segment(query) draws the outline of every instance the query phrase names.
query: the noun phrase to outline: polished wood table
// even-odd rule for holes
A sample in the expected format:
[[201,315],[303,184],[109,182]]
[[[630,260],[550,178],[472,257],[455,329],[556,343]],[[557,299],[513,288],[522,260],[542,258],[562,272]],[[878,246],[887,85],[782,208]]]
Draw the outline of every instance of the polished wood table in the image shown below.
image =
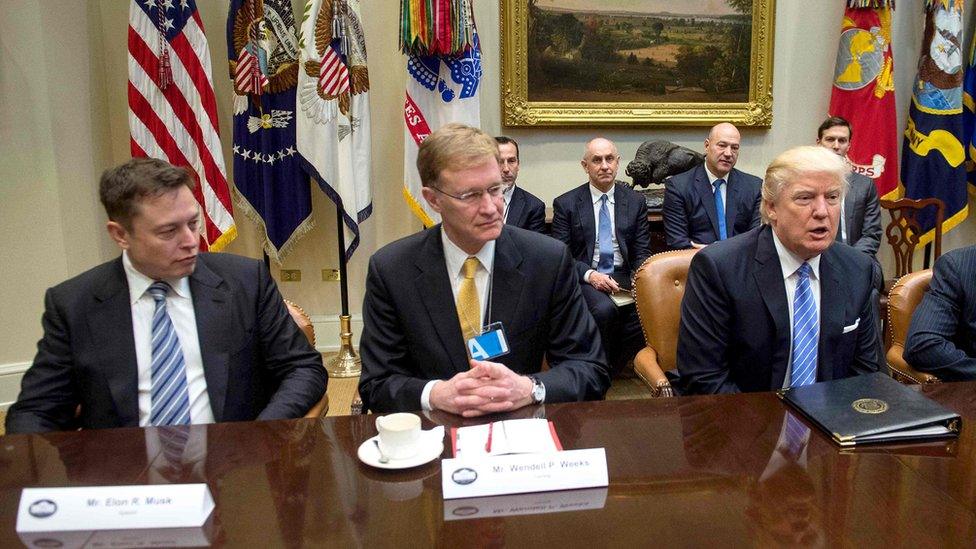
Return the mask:
[[[22,487],[207,482],[217,504],[206,534],[214,545],[258,547],[297,546],[493,547],[497,546],[560,547],[645,546],[688,547],[786,544],[848,546],[972,546],[976,540],[976,382],[924,387],[924,393],[965,415],[960,439],[916,445],[840,450],[816,430],[809,433],[800,453],[784,458],[782,443],[788,409],[771,393],[760,394],[550,405],[521,412],[551,418],[566,449],[606,447],[611,486],[603,489],[444,502],[439,461],[407,471],[380,471],[358,462],[356,447],[375,433],[370,416],[227,424],[179,428],[190,442],[183,461],[168,459],[158,443],[166,429],[126,429],[0,437],[0,547],[20,545],[14,524]],[[457,425],[461,421],[435,416],[434,421]]]

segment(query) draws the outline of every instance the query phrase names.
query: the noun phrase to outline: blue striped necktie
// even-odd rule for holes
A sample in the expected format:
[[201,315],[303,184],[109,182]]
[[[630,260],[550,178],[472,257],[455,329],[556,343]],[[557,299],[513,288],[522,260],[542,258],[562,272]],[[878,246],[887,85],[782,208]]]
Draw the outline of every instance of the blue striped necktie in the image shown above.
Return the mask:
[[725,240],[727,237],[727,229],[726,222],[725,207],[721,192],[721,188],[725,183],[724,179],[717,179],[714,183],[714,195],[716,206],[717,218],[719,233],[719,240]]
[[601,205],[599,213],[599,225],[598,229],[599,233],[599,251],[598,272],[608,274],[613,272],[613,262],[612,225],[608,208],[608,195],[604,193],[601,197]]
[[817,360],[819,337],[819,324],[818,315],[810,283],[811,266],[805,261],[796,272],[798,277],[794,300],[792,359],[790,386],[795,387],[812,384],[816,381]]
[[169,425],[186,425],[190,423],[190,415],[185,363],[179,339],[166,308],[166,296],[171,287],[165,282],[157,281],[151,285],[147,291],[155,301],[155,308],[151,328],[151,401],[150,422],[152,426]]

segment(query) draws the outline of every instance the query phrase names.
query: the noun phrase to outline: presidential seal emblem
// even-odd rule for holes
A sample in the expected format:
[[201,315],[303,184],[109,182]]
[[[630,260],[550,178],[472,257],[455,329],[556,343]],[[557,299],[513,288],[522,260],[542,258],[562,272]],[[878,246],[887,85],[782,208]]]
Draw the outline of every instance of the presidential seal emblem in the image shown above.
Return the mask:
[[478,477],[477,472],[470,468],[465,467],[457,469],[453,472],[451,477],[453,482],[460,485],[465,485],[473,483]]
[[859,413],[868,414],[881,414],[888,410],[889,406],[886,402],[878,399],[870,398],[856,399],[852,404],[852,408]]
[[35,518],[46,518],[55,514],[58,508],[57,504],[53,501],[48,499],[43,499],[33,502],[28,508],[28,513]]

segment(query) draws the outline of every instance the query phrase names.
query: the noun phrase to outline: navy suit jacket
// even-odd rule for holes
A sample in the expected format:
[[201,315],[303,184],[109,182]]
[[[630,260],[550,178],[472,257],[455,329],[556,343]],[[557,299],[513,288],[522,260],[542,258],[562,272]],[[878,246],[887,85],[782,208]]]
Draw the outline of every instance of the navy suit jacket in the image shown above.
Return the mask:
[[[359,386],[364,408],[377,412],[420,410],[423,387],[432,379],[447,379],[470,368],[461,332],[438,225],[390,244],[377,251],[370,259],[363,308],[364,325],[360,343],[362,370]],[[488,322],[502,322],[511,352],[494,359],[518,374],[532,374],[546,386],[546,402],[554,402],[602,399],[610,383],[609,371],[596,326],[585,305],[573,271],[573,262],[564,246],[549,237],[506,225],[496,242]],[[551,368],[540,373],[544,355]]]
[[[775,390],[783,386],[791,349],[791,329],[785,285],[780,262],[774,246],[771,226],[764,225],[736,237],[707,246],[693,257],[682,302],[677,354],[680,390],[687,394],[727,393]],[[820,332],[817,381],[836,379],[878,370],[882,364],[875,309],[873,304],[870,258],[843,243],[835,243],[820,255]]]
[[[596,240],[596,222],[589,182],[554,199],[554,212],[552,228],[552,236],[566,244],[569,248],[571,256],[575,259],[579,282],[583,282],[584,273],[591,268]],[[616,182],[614,194],[614,222],[616,237],[623,260],[623,268],[631,277],[650,254],[650,237],[645,198],[622,182]]]
[[[189,280],[209,400],[216,421],[295,418],[304,415],[324,394],[328,377],[316,352],[291,318],[263,262],[234,255],[201,253]],[[6,428],[8,433],[38,432],[76,428],[134,427],[139,425],[137,364],[129,292],[121,256],[47,290],[42,321],[44,331],[34,362],[23,377],[20,395],[7,413]],[[79,404],[80,416],[74,418]]]
[[506,224],[532,231],[541,233],[545,233],[545,204],[538,198],[516,185],[513,191],[506,218]]
[[933,277],[928,291],[914,312],[905,345],[904,359],[916,369],[934,374],[945,380],[976,380],[976,245],[950,251],[935,261]]
[[[692,242],[700,244],[711,244],[719,239],[718,219],[713,190],[703,164],[685,172],[672,176],[665,184],[665,193],[663,208],[666,244],[669,249],[684,249],[692,247]],[[761,179],[733,168],[726,178],[726,189],[725,210],[727,237],[738,235],[758,226],[760,222]]]

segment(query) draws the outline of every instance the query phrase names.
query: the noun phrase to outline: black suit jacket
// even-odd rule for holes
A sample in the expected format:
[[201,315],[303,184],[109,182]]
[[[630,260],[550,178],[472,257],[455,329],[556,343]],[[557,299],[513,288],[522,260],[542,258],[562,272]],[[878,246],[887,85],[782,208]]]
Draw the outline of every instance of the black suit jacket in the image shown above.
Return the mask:
[[[771,226],[764,225],[734,238],[708,246],[693,257],[682,302],[676,364],[680,375],[679,386],[687,394],[724,393],[776,390],[783,386],[790,353],[791,329],[785,285],[780,262],[774,246]],[[817,381],[836,379],[878,370],[882,363],[875,310],[873,305],[870,258],[846,245],[836,242],[820,255],[820,332]]]
[[[232,255],[201,253],[189,279],[209,400],[216,421],[299,418],[323,396],[327,381],[320,354],[313,349],[290,316],[272,279],[262,261]],[[6,416],[7,433],[37,432],[75,428],[135,427],[139,425],[137,364],[128,287],[121,257],[94,268],[48,290],[45,297],[44,330],[34,362],[22,379],[21,394]],[[76,408],[80,405],[80,415],[75,419]]]
[[541,233],[545,233],[545,204],[538,198],[518,186],[513,189],[513,193],[508,208],[506,224],[532,231]]
[[945,380],[976,380],[976,245],[964,248],[953,250],[943,255],[935,262],[933,277],[928,291],[914,312],[905,345],[904,358],[914,368],[934,374]]
[[[669,249],[684,249],[692,247],[692,242],[700,244],[711,244],[719,239],[718,219],[713,190],[703,164],[672,177],[665,184],[665,193],[663,208],[666,244]],[[728,237],[738,235],[758,226],[760,222],[761,179],[733,168],[726,178],[725,218]]]
[[[566,244],[575,260],[579,283],[583,281],[584,274],[591,268],[596,238],[596,220],[594,214],[592,196],[589,189],[589,182],[554,199],[554,214],[552,228],[552,236]],[[616,182],[614,194],[614,222],[616,237],[623,260],[623,269],[632,275],[650,254],[650,237],[645,198],[622,182]]]
[[[843,212],[847,236],[847,244],[871,256],[875,255],[879,248],[882,234],[880,204],[876,188],[872,179],[866,176],[852,172],[847,177],[848,187],[844,202],[845,206]],[[841,233],[838,228],[837,239],[841,241]]]
[[[360,345],[362,369],[359,388],[365,409],[381,412],[419,409],[422,390],[431,379],[447,379],[469,369],[441,241],[441,230],[438,226],[389,244],[375,253],[370,260],[363,309],[364,324]],[[534,374],[546,387],[546,402],[575,401],[602,398],[611,381],[596,326],[585,305],[572,269],[572,261],[565,246],[546,236],[505,225],[496,243],[492,283],[490,321],[502,321],[511,353],[494,359],[519,374]],[[551,368],[539,374],[545,355]]]

